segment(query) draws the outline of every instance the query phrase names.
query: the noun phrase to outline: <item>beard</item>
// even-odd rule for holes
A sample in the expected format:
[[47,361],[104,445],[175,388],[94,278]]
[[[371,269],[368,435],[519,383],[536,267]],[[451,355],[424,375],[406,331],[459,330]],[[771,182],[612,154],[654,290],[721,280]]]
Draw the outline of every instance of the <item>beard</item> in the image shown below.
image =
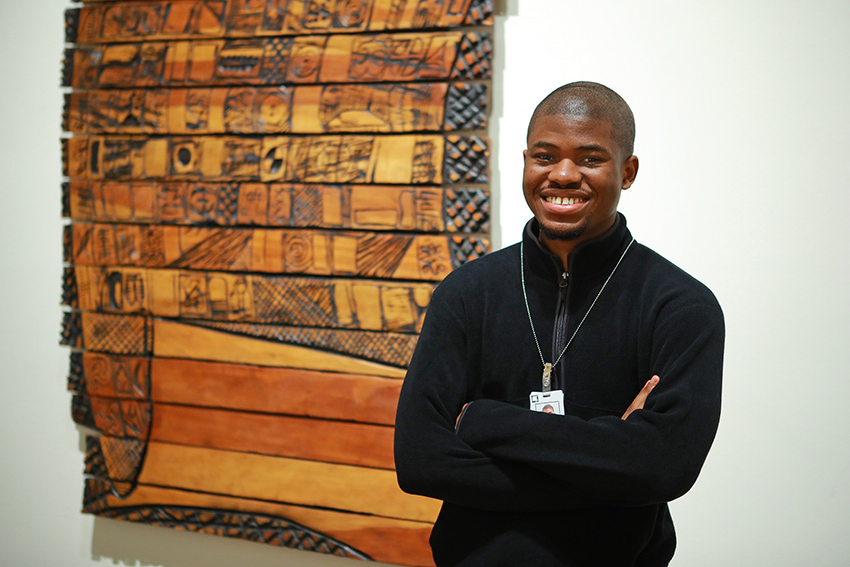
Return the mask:
[[548,240],[555,241],[569,241],[577,239],[584,234],[587,228],[587,220],[580,225],[568,230],[558,230],[539,222],[541,236]]

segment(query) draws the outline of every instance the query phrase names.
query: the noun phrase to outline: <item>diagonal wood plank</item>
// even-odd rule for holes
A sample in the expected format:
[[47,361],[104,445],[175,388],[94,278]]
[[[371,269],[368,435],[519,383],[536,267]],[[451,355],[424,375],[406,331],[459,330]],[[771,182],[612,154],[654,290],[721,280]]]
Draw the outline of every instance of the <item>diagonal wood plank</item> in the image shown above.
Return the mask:
[[[265,500],[287,504],[304,505],[376,515],[382,517],[418,521],[434,521],[440,505],[439,501],[402,492],[397,483],[394,471],[252,454],[242,452],[174,445],[167,443],[152,441],[146,444],[141,469],[137,477],[138,484],[174,488],[207,493]],[[105,451],[106,471],[110,478],[121,480],[127,478],[127,474],[120,465],[109,465],[122,462],[122,455]],[[105,449],[111,438],[100,436],[100,442]],[[122,445],[114,444],[114,451],[119,451]],[[96,473],[104,473],[102,469],[91,469]]]

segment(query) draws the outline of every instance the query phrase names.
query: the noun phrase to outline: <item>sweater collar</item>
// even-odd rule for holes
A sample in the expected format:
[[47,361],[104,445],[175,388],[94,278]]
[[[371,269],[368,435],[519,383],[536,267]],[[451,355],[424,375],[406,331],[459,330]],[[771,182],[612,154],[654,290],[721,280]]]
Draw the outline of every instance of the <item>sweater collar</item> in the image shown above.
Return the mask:
[[[633,237],[628,229],[625,216],[618,212],[613,226],[600,236],[583,242],[576,247],[569,255],[567,271],[572,279],[576,276],[583,277],[592,277],[598,273],[609,273]],[[522,238],[526,241],[528,248],[533,250],[531,256],[551,268],[557,277],[563,270],[560,259],[547,248],[539,239],[539,222],[533,217],[525,226]]]

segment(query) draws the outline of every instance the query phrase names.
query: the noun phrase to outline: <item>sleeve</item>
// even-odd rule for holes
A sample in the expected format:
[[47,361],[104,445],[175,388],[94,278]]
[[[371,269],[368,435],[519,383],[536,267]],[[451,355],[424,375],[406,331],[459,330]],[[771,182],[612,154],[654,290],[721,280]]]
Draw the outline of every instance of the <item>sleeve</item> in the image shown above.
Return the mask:
[[463,305],[459,294],[451,294],[442,283],[432,297],[420,337],[401,391],[396,419],[395,440],[395,458],[398,481],[402,490],[482,510],[523,511],[588,507],[597,503],[568,488],[556,495],[542,493],[541,487],[551,484],[555,479],[536,467],[498,457],[473,448],[455,434],[455,423],[467,400],[468,376],[465,327],[462,314]]
[[459,438],[470,447],[494,459],[506,459],[527,464],[558,479],[569,489],[606,503],[621,505],[639,505],[673,500],[688,491],[697,478],[714,438],[719,420],[724,333],[723,314],[716,304],[700,304],[682,308],[658,323],[652,333],[651,374],[658,374],[661,380],[649,397],[644,408],[633,413],[625,421],[611,415],[585,421],[573,416],[556,416],[529,411],[492,400],[479,400],[469,404],[457,432]]

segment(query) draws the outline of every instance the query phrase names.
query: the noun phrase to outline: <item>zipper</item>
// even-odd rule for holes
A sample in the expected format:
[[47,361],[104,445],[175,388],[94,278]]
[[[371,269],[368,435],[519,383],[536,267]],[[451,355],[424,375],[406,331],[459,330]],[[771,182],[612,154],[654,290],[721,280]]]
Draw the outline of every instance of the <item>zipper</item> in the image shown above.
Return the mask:
[[[568,317],[567,303],[569,284],[569,275],[567,271],[563,270],[558,281],[559,287],[558,302],[556,308],[552,346],[553,351],[551,357],[553,362],[563,349],[568,339],[567,332],[569,315]],[[552,389],[563,389],[563,385],[560,380],[562,363],[558,363],[552,379]]]

